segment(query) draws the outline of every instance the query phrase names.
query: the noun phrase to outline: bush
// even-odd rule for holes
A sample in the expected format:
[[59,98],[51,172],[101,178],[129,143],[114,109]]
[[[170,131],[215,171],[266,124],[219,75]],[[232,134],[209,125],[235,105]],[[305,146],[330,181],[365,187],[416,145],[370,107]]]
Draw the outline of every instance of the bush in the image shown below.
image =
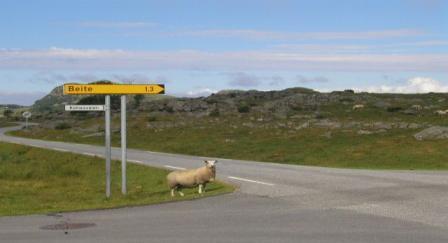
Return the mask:
[[219,109],[215,109],[213,110],[209,113],[210,118],[211,117],[219,117],[220,115]]
[[[92,96],[87,96],[80,99],[77,104],[80,105],[101,105],[105,104],[105,96],[103,95],[90,95]],[[121,106],[121,99],[119,95],[111,95],[111,109],[114,110],[119,110]]]
[[134,97],[134,107],[137,108],[140,106],[141,102],[144,98],[144,96],[140,94],[136,95]]
[[149,122],[153,122],[157,121],[157,118],[155,116],[151,116],[147,118],[148,123]]
[[241,105],[240,103],[237,109],[238,109],[238,112],[242,113],[246,113],[250,112],[250,106],[248,104],[242,103]]
[[345,103],[353,103],[354,101],[354,99],[345,97],[346,98],[343,98],[339,99],[340,102]]
[[166,106],[165,109],[166,112],[170,113],[174,113],[174,108],[171,106]]
[[60,122],[62,123],[58,123],[55,127],[55,129],[60,130],[70,129],[71,127],[71,125],[65,122]]
[[7,109],[3,111],[3,113],[4,117],[9,118],[13,115],[13,111],[11,109]]
[[404,108],[397,106],[390,106],[392,107],[388,107],[387,110],[389,112],[397,112],[402,110]]
[[314,115],[315,119],[319,119],[320,120],[325,118],[325,117],[322,113],[318,112],[317,111]]

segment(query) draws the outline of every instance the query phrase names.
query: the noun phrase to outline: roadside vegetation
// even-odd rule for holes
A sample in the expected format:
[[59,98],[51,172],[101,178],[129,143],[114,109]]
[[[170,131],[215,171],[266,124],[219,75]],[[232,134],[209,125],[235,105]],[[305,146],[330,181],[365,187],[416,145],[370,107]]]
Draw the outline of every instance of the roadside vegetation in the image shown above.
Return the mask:
[[[191,98],[177,98],[165,96],[130,96],[128,100],[128,147],[163,152],[293,164],[347,168],[443,170],[448,169],[448,153],[445,152],[448,144],[448,93],[410,94],[390,94],[358,93],[352,90],[336,91],[328,93],[322,93],[306,88],[297,87],[278,91],[234,90],[221,91],[207,97]],[[54,89],[50,94],[39,101],[32,108],[36,114],[34,118],[40,125],[28,130],[12,132],[13,135],[41,139],[96,144],[104,144],[104,113],[63,112],[63,104],[74,102],[81,104],[101,104],[105,98],[101,96],[63,96],[60,87]],[[119,100],[116,96],[112,108],[113,112],[112,133],[114,146],[119,146],[120,134]]]
[[[105,198],[105,184],[104,159],[68,153],[59,152],[24,146],[6,143],[0,143],[0,216],[31,214],[37,214],[94,209],[99,209],[152,204],[180,200],[196,199],[200,197],[195,190],[184,190],[186,196],[171,198],[165,179],[168,171],[160,169],[129,163],[127,168],[128,176],[128,196],[121,196],[121,179],[120,164],[117,160],[112,163],[112,195],[110,199]],[[204,196],[210,196],[233,191],[233,187],[217,182],[209,185]]]
[[0,119],[0,128],[14,126],[18,124],[11,122],[4,120]]
[[[271,121],[258,122],[248,116],[220,118],[207,117],[199,119],[169,115],[162,116],[134,116],[129,119],[128,130],[128,147],[154,151],[260,161],[292,164],[347,168],[386,169],[397,169],[444,170],[448,168],[447,140],[438,140],[418,141],[412,136],[422,129],[390,129],[386,132],[379,132],[363,135],[352,129],[335,129],[311,127],[304,129],[288,128],[287,122]],[[93,144],[104,144],[103,118],[91,118],[82,121],[78,121],[68,129],[52,129],[37,127],[27,131],[16,131],[11,134],[18,136],[51,140]],[[114,146],[120,146],[119,117],[113,119],[114,129],[112,142]]]

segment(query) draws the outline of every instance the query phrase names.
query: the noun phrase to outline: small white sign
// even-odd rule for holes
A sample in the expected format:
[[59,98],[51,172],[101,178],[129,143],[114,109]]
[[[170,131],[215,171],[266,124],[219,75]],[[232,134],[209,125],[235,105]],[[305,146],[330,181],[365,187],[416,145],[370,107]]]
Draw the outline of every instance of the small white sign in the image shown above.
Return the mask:
[[27,111],[25,112],[21,115],[25,118],[30,118],[32,114],[31,112]]
[[103,111],[105,110],[105,106],[103,105],[66,105],[65,108],[66,111]]

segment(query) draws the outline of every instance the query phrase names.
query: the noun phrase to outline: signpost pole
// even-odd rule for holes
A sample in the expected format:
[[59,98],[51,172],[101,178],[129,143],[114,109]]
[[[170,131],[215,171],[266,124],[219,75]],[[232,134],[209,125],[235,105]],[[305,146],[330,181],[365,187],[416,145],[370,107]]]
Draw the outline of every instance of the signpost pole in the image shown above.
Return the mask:
[[127,128],[126,121],[126,96],[122,94],[121,99],[121,139],[122,159],[121,163],[122,169],[122,195],[126,195],[127,191],[126,178],[126,170],[127,150],[127,135],[126,126]]
[[[111,99],[110,95],[121,95],[121,134],[122,156],[122,193],[124,196],[127,192],[126,169],[127,151],[126,122],[126,94],[165,94],[165,84],[142,84],[138,85],[130,84],[131,85],[120,84],[64,84],[63,91],[64,95],[105,95],[105,105],[65,105],[65,111],[105,111],[105,147],[106,169],[106,196],[108,199],[111,195]],[[32,116],[30,112],[28,116]],[[28,118],[27,120],[27,127],[28,125]]]
[[111,109],[110,104],[110,95],[106,95],[105,98],[105,143],[106,171],[106,197],[109,198],[111,194],[111,190],[110,185],[111,187],[111,136],[110,125],[111,121],[110,110]]
[[29,123],[28,121],[32,114],[30,113],[32,112],[27,111],[22,114],[22,115],[25,119],[26,120],[25,127],[27,129],[28,129]]

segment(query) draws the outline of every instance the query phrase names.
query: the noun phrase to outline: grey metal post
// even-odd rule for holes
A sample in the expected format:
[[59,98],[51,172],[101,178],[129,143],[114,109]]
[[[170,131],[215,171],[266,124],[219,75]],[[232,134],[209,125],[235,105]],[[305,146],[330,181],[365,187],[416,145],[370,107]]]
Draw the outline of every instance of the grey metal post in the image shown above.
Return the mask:
[[106,169],[106,197],[109,198],[111,194],[111,141],[111,134],[110,125],[111,121],[110,110],[110,95],[106,95],[105,98],[105,147]]
[[126,96],[122,94],[121,99],[121,139],[122,159],[121,163],[122,169],[122,195],[126,195],[127,191],[126,178],[126,170],[127,150],[127,137],[126,132],[127,134],[126,127],[126,100]]

